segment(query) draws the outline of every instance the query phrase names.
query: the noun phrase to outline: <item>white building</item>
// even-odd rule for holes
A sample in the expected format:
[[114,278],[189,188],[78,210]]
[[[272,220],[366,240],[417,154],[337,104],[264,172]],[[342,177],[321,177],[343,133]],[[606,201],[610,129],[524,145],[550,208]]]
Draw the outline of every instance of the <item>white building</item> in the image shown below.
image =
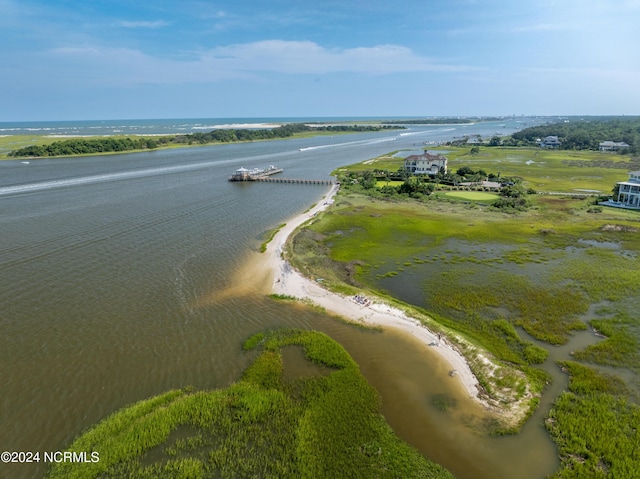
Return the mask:
[[252,174],[252,170],[247,169],[243,167],[240,168],[236,170],[235,170],[234,174],[229,177],[230,182],[231,181],[246,181],[250,179],[250,175]]
[[618,194],[615,200],[618,203],[613,206],[628,208],[640,209],[640,171],[629,172],[629,180],[627,181],[617,183],[618,187]]
[[547,136],[542,140],[538,139],[537,141],[541,148],[558,148],[561,144],[560,140],[559,142],[558,136]]
[[629,148],[627,147],[631,146],[624,142],[603,141],[605,142],[603,142],[599,143],[599,150],[602,151],[616,151],[623,148]]
[[427,175],[434,176],[439,174],[441,167],[446,174],[447,170],[447,165],[448,159],[444,156],[431,154],[426,151],[420,155],[411,155],[405,159],[404,164],[405,171],[415,175]]

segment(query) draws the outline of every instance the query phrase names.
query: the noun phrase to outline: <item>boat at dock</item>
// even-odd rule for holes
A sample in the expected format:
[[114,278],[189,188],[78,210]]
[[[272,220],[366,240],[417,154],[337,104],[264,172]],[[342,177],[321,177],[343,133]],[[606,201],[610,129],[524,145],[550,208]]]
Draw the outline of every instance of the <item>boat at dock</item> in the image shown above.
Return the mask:
[[236,182],[243,181],[265,182],[286,183],[311,184],[336,184],[335,179],[311,179],[289,178],[284,178],[280,177],[274,178],[271,176],[283,172],[284,169],[271,165],[267,168],[261,169],[260,168],[248,169],[243,167],[236,170],[233,174],[228,177],[228,180]]
[[283,172],[283,168],[281,168],[271,165],[266,168],[257,168],[249,169],[242,167],[237,170],[231,175],[228,178],[229,181],[257,181],[266,177],[279,173]]

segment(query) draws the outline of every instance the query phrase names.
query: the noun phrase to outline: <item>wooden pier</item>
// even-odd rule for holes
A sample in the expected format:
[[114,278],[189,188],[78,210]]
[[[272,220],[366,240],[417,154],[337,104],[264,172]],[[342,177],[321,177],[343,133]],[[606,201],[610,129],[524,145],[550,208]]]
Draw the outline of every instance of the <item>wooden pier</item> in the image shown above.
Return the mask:
[[306,179],[284,178],[273,177],[271,176],[283,172],[283,169],[272,165],[267,168],[261,169],[255,168],[250,170],[243,167],[235,171],[233,175],[229,176],[229,181],[256,181],[267,182],[286,183],[309,184],[332,185],[338,182],[334,179]]
[[253,178],[253,181],[284,183],[312,184],[331,185],[336,183],[336,180],[332,179],[305,179],[283,178],[275,178],[266,176]]
[[228,181],[256,181],[259,179],[266,178],[273,175],[283,172],[283,169],[272,165],[268,166],[270,167],[264,169],[256,168],[250,170],[243,167],[237,170],[236,170],[234,174],[228,177]]

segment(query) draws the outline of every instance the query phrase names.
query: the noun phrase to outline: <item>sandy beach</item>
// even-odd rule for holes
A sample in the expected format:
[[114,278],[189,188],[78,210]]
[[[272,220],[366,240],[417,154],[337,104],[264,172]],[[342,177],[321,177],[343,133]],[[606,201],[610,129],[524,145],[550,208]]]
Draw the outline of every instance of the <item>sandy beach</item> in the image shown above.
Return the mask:
[[289,221],[273,238],[267,247],[265,265],[273,274],[272,291],[277,294],[286,295],[309,300],[332,313],[353,321],[381,327],[398,329],[415,337],[441,355],[450,365],[451,371],[456,371],[453,379],[461,382],[469,396],[486,405],[479,396],[478,382],[464,357],[443,338],[439,338],[437,334],[430,331],[417,320],[409,317],[402,311],[388,305],[371,296],[366,299],[342,296],[322,288],[319,283],[303,276],[282,258],[282,251],[289,236],[301,225],[329,206],[338,190],[339,185],[334,185],[330,191],[320,202],[307,212]]

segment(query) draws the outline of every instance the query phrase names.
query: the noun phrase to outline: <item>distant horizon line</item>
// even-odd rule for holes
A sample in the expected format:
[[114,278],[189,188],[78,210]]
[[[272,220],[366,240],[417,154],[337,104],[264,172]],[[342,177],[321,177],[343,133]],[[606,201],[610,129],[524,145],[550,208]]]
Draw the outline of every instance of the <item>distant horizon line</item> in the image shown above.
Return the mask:
[[612,118],[627,117],[631,118],[640,116],[640,114],[635,115],[625,114],[512,114],[508,115],[347,115],[325,116],[248,116],[226,117],[173,117],[123,118],[109,118],[49,120],[0,120],[0,124],[35,123],[103,122],[120,121],[164,121],[187,120],[292,120],[300,119],[305,120],[324,120],[328,119],[348,121],[353,120],[380,120],[391,119],[395,120],[402,119],[412,120],[419,119],[480,119],[529,118],[597,118],[608,117]]

